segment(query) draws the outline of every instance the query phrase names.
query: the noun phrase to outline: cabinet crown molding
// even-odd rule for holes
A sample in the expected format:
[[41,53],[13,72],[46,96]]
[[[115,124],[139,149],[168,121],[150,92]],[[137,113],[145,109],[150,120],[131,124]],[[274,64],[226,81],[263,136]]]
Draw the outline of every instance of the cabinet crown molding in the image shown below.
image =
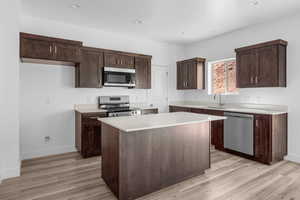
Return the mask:
[[237,52],[249,50],[259,48],[275,45],[280,45],[287,46],[288,44],[288,42],[284,40],[280,39],[276,39],[278,40],[274,40],[270,41],[257,44],[243,47],[235,49],[235,52]]
[[204,62],[207,60],[205,58],[197,57],[194,58],[185,60],[178,61],[177,63],[188,62],[194,62],[192,61],[197,62]]

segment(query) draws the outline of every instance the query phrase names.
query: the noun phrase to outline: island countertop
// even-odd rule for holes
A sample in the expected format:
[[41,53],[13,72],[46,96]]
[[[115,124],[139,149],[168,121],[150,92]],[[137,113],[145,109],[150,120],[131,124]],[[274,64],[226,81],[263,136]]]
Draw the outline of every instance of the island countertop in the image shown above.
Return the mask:
[[215,116],[211,115],[199,114],[183,112],[177,112],[175,113],[164,113],[147,115],[137,116],[112,117],[110,118],[99,118],[98,120],[120,130],[126,132],[130,132],[151,129],[169,127],[203,122],[212,121],[223,120],[227,117]]

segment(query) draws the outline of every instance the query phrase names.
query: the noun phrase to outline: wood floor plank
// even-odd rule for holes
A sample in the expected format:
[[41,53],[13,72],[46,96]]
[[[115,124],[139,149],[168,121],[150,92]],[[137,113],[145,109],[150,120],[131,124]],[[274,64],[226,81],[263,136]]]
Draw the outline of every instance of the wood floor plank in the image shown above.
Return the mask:
[[[211,157],[212,164],[210,169],[206,170],[205,174],[188,180],[153,193],[140,198],[140,200],[283,200],[300,200],[300,165],[292,162],[284,161],[271,166],[265,165],[236,156],[215,150],[211,150]],[[95,157],[87,159],[82,159],[79,154],[74,152],[65,154],[51,156],[27,160],[22,163],[21,176],[17,178],[6,180],[0,185],[0,200],[107,200],[116,200],[116,199],[101,178],[101,157]]]

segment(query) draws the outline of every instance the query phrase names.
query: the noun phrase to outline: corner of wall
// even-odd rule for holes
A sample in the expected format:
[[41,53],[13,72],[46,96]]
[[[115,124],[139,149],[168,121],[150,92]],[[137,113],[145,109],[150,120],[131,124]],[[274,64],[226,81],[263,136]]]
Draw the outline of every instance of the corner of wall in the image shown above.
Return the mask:
[[300,156],[295,154],[287,154],[289,155],[285,156],[285,160],[291,161],[292,162],[300,163]]
[[18,166],[14,168],[10,168],[2,169],[0,172],[0,183],[4,180],[10,178],[12,178],[20,176],[21,163],[20,161],[17,165]]

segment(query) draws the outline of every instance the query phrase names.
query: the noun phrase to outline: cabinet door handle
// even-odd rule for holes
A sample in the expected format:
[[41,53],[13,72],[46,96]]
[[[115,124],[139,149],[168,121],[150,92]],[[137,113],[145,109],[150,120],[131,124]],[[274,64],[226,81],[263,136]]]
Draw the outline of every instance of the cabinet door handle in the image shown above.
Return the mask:
[[255,125],[258,129],[259,126],[259,124],[258,120],[255,120]]
[[55,54],[57,54],[57,46],[55,46]]
[[50,53],[52,53],[52,46],[49,47]]
[[257,85],[258,81],[258,76],[256,76],[255,78],[255,82]]

